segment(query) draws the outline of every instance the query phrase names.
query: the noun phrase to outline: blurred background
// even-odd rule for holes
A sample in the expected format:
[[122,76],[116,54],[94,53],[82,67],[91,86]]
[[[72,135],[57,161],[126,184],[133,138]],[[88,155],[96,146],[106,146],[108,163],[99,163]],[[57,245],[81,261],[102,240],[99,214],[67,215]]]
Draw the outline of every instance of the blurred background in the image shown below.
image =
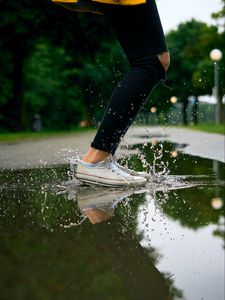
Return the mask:
[[[46,0],[33,1],[27,0],[1,1],[0,24],[0,134],[10,134],[16,132],[75,131],[81,128],[96,128],[100,122],[104,109],[113,89],[128,69],[128,62],[104,16],[90,13],[79,13],[67,10]],[[224,122],[224,109],[225,75],[224,67],[225,55],[225,0],[212,1],[208,4],[201,0],[191,1],[182,1],[182,5],[176,0],[160,0],[157,1],[171,54],[172,60],[168,75],[168,80],[164,85],[160,85],[151,95],[136,119],[136,124],[145,125],[169,125],[202,126],[207,125],[222,129]]]

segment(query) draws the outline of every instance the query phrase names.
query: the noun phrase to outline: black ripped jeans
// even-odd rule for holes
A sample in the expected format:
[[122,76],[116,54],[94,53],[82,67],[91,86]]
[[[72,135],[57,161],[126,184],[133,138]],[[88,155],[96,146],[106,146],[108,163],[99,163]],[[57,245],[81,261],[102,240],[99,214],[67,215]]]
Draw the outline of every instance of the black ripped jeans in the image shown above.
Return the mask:
[[127,6],[121,5],[105,4],[95,2],[98,7],[104,14],[106,18],[112,27],[115,34],[128,59],[130,66],[129,70],[118,84],[112,94],[95,137],[91,144],[91,147],[114,154],[121,139],[125,134],[140,109],[144,104],[150,93],[160,80],[164,80],[166,76],[166,72],[158,58],[157,55],[168,51],[156,4],[154,0],[148,0],[145,4]]

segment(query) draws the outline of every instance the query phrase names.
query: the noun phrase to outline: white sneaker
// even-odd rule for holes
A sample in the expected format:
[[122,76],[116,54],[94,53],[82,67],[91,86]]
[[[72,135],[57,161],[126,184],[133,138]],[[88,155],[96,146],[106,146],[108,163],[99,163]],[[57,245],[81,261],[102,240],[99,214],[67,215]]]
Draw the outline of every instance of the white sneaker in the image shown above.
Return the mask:
[[83,182],[89,183],[106,186],[112,186],[116,187],[127,186],[138,186],[146,184],[147,180],[140,176],[134,176],[119,168],[115,163],[111,156],[108,156],[106,159],[95,164],[85,163],[79,158],[77,158],[77,164],[75,173],[75,177],[79,180]]
[[114,161],[115,164],[122,170],[128,173],[133,176],[140,176],[145,178],[148,179],[151,177],[151,176],[152,175],[145,172],[141,172],[130,169],[125,167],[121,165],[115,160],[113,156],[111,156]]

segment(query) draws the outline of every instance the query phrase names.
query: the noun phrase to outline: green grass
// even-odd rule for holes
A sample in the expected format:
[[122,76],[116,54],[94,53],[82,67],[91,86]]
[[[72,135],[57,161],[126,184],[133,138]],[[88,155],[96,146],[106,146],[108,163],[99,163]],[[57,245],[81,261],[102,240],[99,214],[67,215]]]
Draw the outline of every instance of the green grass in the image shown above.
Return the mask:
[[197,125],[191,125],[185,127],[187,128],[191,128],[189,129],[204,131],[210,133],[214,133],[221,134],[225,135],[225,124],[201,124]]
[[91,127],[85,128],[79,127],[77,128],[72,129],[74,130],[62,131],[43,131],[35,133],[33,132],[27,132],[7,133],[0,133],[0,142],[6,142],[24,140],[30,140],[48,138],[60,136],[65,136],[77,134],[80,134],[84,132],[88,132],[96,130],[95,128],[89,128]]
[[164,125],[160,124],[156,125],[157,124],[151,125],[139,125],[140,127],[145,126],[160,127],[183,128],[191,129],[195,130],[202,131],[210,133],[215,133],[225,135],[225,123],[223,124],[212,124],[208,123],[210,124],[206,124],[190,125],[186,126],[182,125]]
[[[64,131],[44,131],[36,133],[32,132],[28,132],[8,133],[0,133],[0,142],[6,142],[24,140],[29,140],[47,138],[55,137],[60,136],[65,136],[83,133],[84,132],[94,131],[97,129],[88,127],[88,128],[77,127],[72,130]],[[225,135],[225,124],[217,125],[219,124],[198,124],[200,125],[195,125],[181,126],[184,128],[203,131],[211,133],[216,133]]]

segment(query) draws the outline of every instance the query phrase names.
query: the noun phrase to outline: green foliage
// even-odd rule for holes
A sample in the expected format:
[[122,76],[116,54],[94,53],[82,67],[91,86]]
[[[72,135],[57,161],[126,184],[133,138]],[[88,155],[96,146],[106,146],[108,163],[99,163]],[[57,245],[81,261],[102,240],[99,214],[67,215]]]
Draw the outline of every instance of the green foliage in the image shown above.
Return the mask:
[[116,40],[109,42],[102,42],[101,46],[93,59],[90,58],[85,60],[84,61],[81,68],[79,69],[77,74],[79,79],[80,85],[83,92],[83,98],[87,112],[88,118],[93,118],[100,121],[102,115],[105,107],[111,95],[113,89],[116,85],[118,81],[122,79],[123,76],[128,68],[128,63],[125,56]]
[[[213,83],[213,64],[210,60],[209,55],[210,51],[215,48],[220,48],[223,52],[225,49],[222,37],[215,26],[209,26],[206,24],[192,19],[192,20],[179,25],[178,29],[170,32],[167,37],[169,45],[171,49],[172,63],[171,62],[170,78],[173,82],[173,92],[181,101],[186,99],[190,95],[194,95],[211,94]],[[224,93],[224,78],[222,84]],[[222,79],[225,76],[221,76]]]
[[[33,111],[43,110],[44,103],[51,103],[52,111],[49,104],[45,107],[43,116],[49,115],[44,125],[54,128],[68,128],[72,122],[77,122],[78,118],[71,114],[70,110],[77,111],[82,119],[84,105],[77,110],[78,104],[76,100],[73,105],[71,99],[80,99],[80,89],[76,88],[78,82],[75,73],[72,79],[72,69],[82,66],[80,65],[89,57],[94,57],[99,45],[96,41],[97,39],[101,44],[101,38],[111,38],[110,30],[104,25],[104,19],[98,16],[81,14],[77,14],[63,9],[46,0],[32,2],[24,0],[16,0],[12,2],[5,2],[1,4],[0,19],[1,17],[0,32],[1,36],[0,47],[1,55],[3,58],[0,64],[0,79],[3,86],[0,97],[0,130],[21,130],[31,126],[29,124]],[[59,50],[54,49],[52,56],[43,53],[49,51],[50,44]],[[47,71],[47,65],[54,65],[53,69],[54,75]],[[58,112],[54,113],[54,108],[62,110],[61,121],[58,117]],[[41,74],[45,76],[51,76],[48,80],[48,84],[41,79]],[[68,60],[65,56],[71,57],[70,65],[68,70]],[[59,68],[56,67],[57,55],[59,59]],[[42,49],[39,48],[40,39],[42,42]],[[43,57],[38,62],[38,55]],[[50,93],[55,98],[53,103]],[[31,78],[34,82],[27,84]],[[63,97],[66,91],[67,100]],[[49,57],[44,60],[43,55]],[[58,56],[64,56],[64,60]],[[36,73],[32,75],[28,71]],[[44,42],[46,45],[44,50]],[[29,101],[25,98],[28,97]]]
[[218,26],[220,27],[220,25],[223,32],[225,31],[225,0],[221,0],[222,7],[221,10],[212,14],[212,18],[216,20],[218,22]]
[[62,48],[55,48],[46,41],[40,41],[36,46],[34,51],[26,63],[25,72],[25,97],[28,115],[27,125],[33,120],[31,119],[34,114],[39,114],[42,116],[44,128],[65,129],[77,124],[84,117],[84,107],[79,86],[76,81],[76,74],[77,70],[72,65],[72,57]]
[[[1,85],[0,102],[0,131],[8,131],[30,129],[33,115],[38,113],[42,116],[44,128],[61,129],[68,129],[86,118],[91,124],[100,121],[104,108],[110,97],[113,89],[128,69],[128,62],[121,48],[112,33],[112,29],[103,16],[87,13],[75,13],[57,6],[46,0],[33,1],[23,0],[1,2],[0,45],[1,60],[0,65],[0,81]],[[158,114],[165,114],[171,108],[170,97],[176,95],[180,101],[185,101],[189,95],[209,94],[213,85],[213,64],[209,58],[209,51],[214,48],[220,48],[224,53],[225,47],[224,31],[219,33],[217,28],[194,20],[179,25],[177,30],[172,31],[167,35],[168,44],[171,50],[172,62],[168,74],[170,90],[161,85],[153,92],[145,106],[148,111],[151,106],[156,106]],[[221,67],[221,95],[225,90],[225,82],[224,69]],[[218,14],[214,14],[213,18],[220,19],[223,15],[223,9]],[[223,58],[221,65],[225,63]]]
[[[215,48],[220,48],[225,53],[224,33],[219,33],[216,26],[210,26],[205,23],[193,20],[180,24],[177,29],[168,33],[167,38],[168,45],[171,53],[171,65],[168,71],[168,81],[169,89],[162,85],[158,87],[153,92],[145,106],[148,111],[153,106],[157,108],[158,118],[167,112],[171,108],[171,104],[170,100],[171,96],[176,96],[180,102],[186,102],[189,96],[193,95],[197,96],[212,93],[212,88],[214,84],[213,69],[213,64],[209,57],[210,51]],[[220,88],[221,95],[223,95],[225,91],[225,73],[224,68],[220,68],[221,77]],[[220,64],[222,66],[225,62],[224,57]]]

